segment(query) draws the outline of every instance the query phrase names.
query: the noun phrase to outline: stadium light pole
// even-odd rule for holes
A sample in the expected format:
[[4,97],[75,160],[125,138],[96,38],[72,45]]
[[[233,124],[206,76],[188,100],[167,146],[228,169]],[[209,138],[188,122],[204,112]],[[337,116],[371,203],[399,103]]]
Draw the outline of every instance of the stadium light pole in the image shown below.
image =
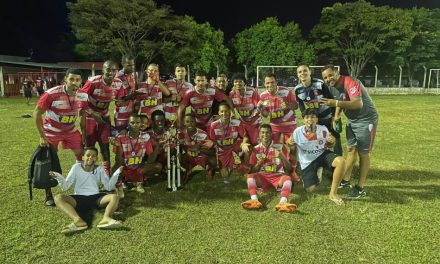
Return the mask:
[[402,74],[402,66],[399,65],[398,68],[399,66],[399,72],[400,70],[399,77],[399,83],[398,88],[401,88],[401,84]]
[[378,74],[378,69],[377,65],[374,65],[375,71],[375,77],[374,88],[377,88],[377,84]]
[[423,85],[422,87],[425,88],[426,80],[427,71],[427,67],[425,65],[421,66],[424,68],[424,72]]

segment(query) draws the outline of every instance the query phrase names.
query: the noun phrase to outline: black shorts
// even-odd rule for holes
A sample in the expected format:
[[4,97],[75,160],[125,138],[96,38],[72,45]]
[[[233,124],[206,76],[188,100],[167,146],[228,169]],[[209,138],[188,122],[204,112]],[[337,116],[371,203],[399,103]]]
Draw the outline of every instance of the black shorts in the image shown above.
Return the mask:
[[329,119],[318,119],[318,124],[326,126],[330,133],[336,138],[340,138],[340,134],[333,129],[333,124],[332,118],[327,118]]
[[101,199],[108,193],[97,193],[99,194],[89,195],[71,195],[72,198],[75,199],[77,206],[76,204],[76,209],[79,210],[83,210],[102,209],[102,208],[100,204]]
[[32,96],[32,90],[30,89],[24,89],[24,96],[27,98],[31,98]]
[[334,159],[338,157],[334,152],[327,150],[322,154],[310,164],[303,170],[301,170],[301,177],[303,182],[304,188],[307,188],[311,186],[319,184],[319,180],[317,175],[317,171],[319,167],[323,167],[328,169],[333,172],[332,162],[333,164]]

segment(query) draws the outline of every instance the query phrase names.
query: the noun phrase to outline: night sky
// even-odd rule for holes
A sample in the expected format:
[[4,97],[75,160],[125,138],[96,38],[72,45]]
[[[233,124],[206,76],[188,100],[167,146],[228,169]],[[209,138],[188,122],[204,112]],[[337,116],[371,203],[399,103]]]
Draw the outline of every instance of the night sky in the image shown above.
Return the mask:
[[[66,43],[60,43],[61,36],[70,34],[70,30],[67,18],[67,8],[64,0],[6,0],[0,2],[0,21],[2,35],[0,45],[0,54],[5,55],[28,56],[31,47],[35,57],[42,61],[75,59],[71,51],[71,41]],[[333,5],[336,1],[325,0],[321,1],[315,0],[300,1],[290,0],[272,0],[268,1],[256,0],[252,1],[246,0],[224,0],[220,1],[186,0],[158,0],[158,4],[168,4],[176,15],[182,15],[186,14],[195,18],[197,22],[209,22],[214,28],[222,30],[225,34],[225,39],[229,40],[237,33],[271,16],[277,16],[282,24],[293,21],[299,24],[305,37],[312,27],[319,22],[320,14],[323,7]],[[369,1],[376,5],[387,5],[395,7],[410,8],[414,6],[432,8],[440,8],[440,0],[387,0],[379,1]],[[353,2],[351,1],[338,1],[342,2]]]

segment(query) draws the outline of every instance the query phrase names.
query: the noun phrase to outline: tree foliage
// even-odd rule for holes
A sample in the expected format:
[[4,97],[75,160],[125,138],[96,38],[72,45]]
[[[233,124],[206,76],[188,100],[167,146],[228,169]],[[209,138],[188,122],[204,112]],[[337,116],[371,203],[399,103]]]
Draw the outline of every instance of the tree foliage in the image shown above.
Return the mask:
[[101,59],[119,57],[123,54],[130,54],[143,60],[149,62],[160,52],[163,46],[161,43],[172,39],[172,32],[168,26],[167,19],[171,16],[168,7],[157,7],[157,4],[152,0],[127,0],[122,2],[115,0],[79,0],[75,2],[68,2],[67,5],[70,10],[69,17],[72,28],[79,43],[76,47],[76,51],[80,54],[93,59]]
[[315,58],[313,50],[302,37],[298,25],[292,22],[288,23],[283,27],[275,17],[269,17],[263,21],[237,34],[232,42],[236,53],[237,62],[243,65],[247,65],[251,71],[255,70],[257,65],[295,65],[300,62],[313,63]]
[[164,44],[163,56],[165,61],[171,61],[175,63],[180,63],[184,65],[190,65],[192,70],[201,71],[208,73],[213,73],[217,66],[223,71],[227,68],[226,62],[229,51],[224,44],[224,36],[222,31],[212,28],[209,23],[198,24],[192,17],[186,16],[174,21],[174,41],[169,41]]
[[321,58],[325,58],[325,63],[332,62],[336,62],[342,59],[346,66],[351,76],[357,77],[372,58],[381,52],[384,47],[391,47],[396,52],[402,52],[410,45],[414,34],[411,28],[413,19],[408,12],[401,9],[391,8],[387,6],[383,6],[377,7],[365,1],[361,0],[356,2],[343,4],[337,3],[330,7],[323,8],[320,22],[312,30],[311,35],[315,42],[315,47],[319,51]]
[[376,60],[381,66],[390,67],[396,69],[400,66],[403,66],[405,72],[411,84],[415,75],[423,75],[424,72],[423,67],[429,68],[436,67],[440,67],[440,9],[413,8],[413,9],[407,11],[413,19],[412,28],[414,36],[411,40],[409,45],[404,50],[398,51],[395,50],[391,47],[384,49],[382,53],[377,56]]

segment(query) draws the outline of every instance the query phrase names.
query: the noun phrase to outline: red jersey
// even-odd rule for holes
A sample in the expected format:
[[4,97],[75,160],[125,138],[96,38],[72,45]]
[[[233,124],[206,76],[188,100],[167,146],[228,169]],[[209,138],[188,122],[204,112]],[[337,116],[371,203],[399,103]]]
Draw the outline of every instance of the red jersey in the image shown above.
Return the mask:
[[241,121],[245,122],[244,123],[257,125],[261,123],[261,118],[256,107],[259,101],[259,97],[257,89],[250,87],[246,87],[245,90],[244,95],[242,96],[234,90],[230,92],[229,97],[230,97],[235,108],[239,112]]
[[[165,82],[165,84],[168,88],[170,91],[171,95],[174,94],[180,95],[182,99],[186,91],[193,89],[193,87],[191,83],[187,82],[179,82],[178,84],[177,80],[173,79]],[[165,116],[167,120],[170,120],[170,115],[173,114],[177,116],[177,111],[180,104],[180,102],[173,101],[175,102],[169,102],[165,104]]]
[[43,122],[43,128],[46,135],[50,136],[70,134],[78,130],[75,125],[79,111],[79,103],[75,95],[71,96],[67,96],[67,89],[64,85],[60,85],[47,90],[38,101],[37,106],[46,112]]
[[209,140],[208,134],[204,131],[198,128],[195,134],[191,136],[187,133],[183,131],[180,135],[181,139],[181,143],[183,144],[184,149],[189,156],[194,158],[203,156],[205,155],[199,151],[194,145],[196,145],[192,143],[198,143],[196,144],[202,145],[208,140]]
[[124,159],[124,165],[130,168],[134,169],[138,167],[143,162],[145,158],[153,152],[153,146],[149,135],[145,133],[140,133],[138,138],[134,139],[128,135],[120,135],[116,137],[115,144],[116,146],[120,146],[122,149],[122,156]]
[[275,126],[284,127],[289,126],[296,125],[296,116],[294,110],[290,109],[281,109],[281,103],[284,102],[292,104],[297,104],[294,94],[285,87],[278,86],[277,92],[273,97],[268,91],[264,91],[260,96],[260,100],[263,101],[262,110],[266,110],[269,112],[270,122],[271,126]]
[[115,78],[120,80],[121,82],[121,88],[124,88],[127,92],[127,94],[130,94],[131,92],[136,90],[135,76],[134,73],[128,74],[125,73],[123,69],[117,73]]
[[181,104],[186,107],[191,105],[191,111],[194,115],[196,119],[196,124],[207,124],[212,116],[212,106],[214,100],[219,101],[223,101],[225,96],[221,91],[215,88],[209,87],[211,88],[207,88],[203,94],[198,93],[195,89],[188,90],[185,94],[182,100]]
[[260,157],[265,159],[261,167],[260,172],[268,173],[273,174],[285,174],[284,167],[282,162],[280,158],[275,158],[275,151],[281,151],[287,159],[289,159],[289,155],[287,150],[283,144],[273,144],[273,141],[267,148],[261,143],[254,147],[249,162],[250,165],[255,165]]
[[222,119],[216,121],[211,124],[209,132],[209,136],[212,140],[216,141],[220,151],[233,148],[235,143],[241,138],[247,135],[239,119],[231,119],[228,125],[223,124]]
[[[118,106],[119,105],[115,104],[114,113],[114,120],[115,128],[119,131],[126,128],[128,124],[128,120],[134,110],[134,101],[132,100],[122,101],[122,105]],[[115,99],[120,100],[125,96],[129,95],[129,89],[127,89],[122,85],[120,89],[116,90],[116,92],[114,95]]]
[[82,99],[80,105],[81,109],[87,109],[89,108],[96,112],[98,112],[103,116],[109,116],[108,108],[113,98],[113,88],[111,87],[116,87],[120,86],[120,80],[114,79],[110,86],[105,83],[102,76],[98,74],[98,76],[91,77],[79,91],[78,97]]
[[151,115],[153,111],[158,110],[163,110],[163,99],[162,92],[158,84],[149,84],[144,82],[138,84],[138,88],[137,91],[143,93],[143,94],[136,96],[136,100],[140,102],[139,114],[146,114],[150,120],[151,119]]

